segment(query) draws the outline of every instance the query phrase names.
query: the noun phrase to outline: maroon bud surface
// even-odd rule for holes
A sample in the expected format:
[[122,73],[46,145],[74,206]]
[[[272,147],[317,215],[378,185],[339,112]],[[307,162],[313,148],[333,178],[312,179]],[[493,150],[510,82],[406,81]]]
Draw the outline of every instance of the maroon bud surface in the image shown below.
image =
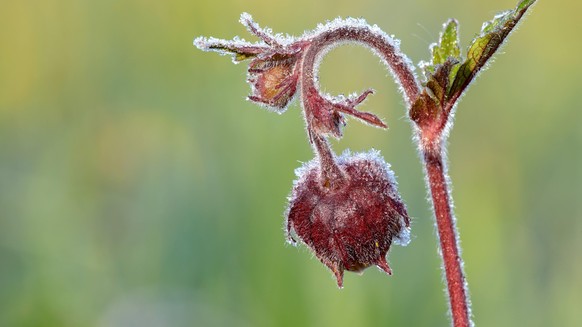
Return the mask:
[[331,269],[335,275],[339,288],[343,286],[343,270],[358,272],[370,266],[375,265],[388,274],[392,273],[385,258],[392,242],[406,246],[409,241],[409,219],[405,206],[398,193],[394,174],[378,152],[373,150],[367,153],[353,154],[347,152],[337,158],[337,165],[341,169],[346,180],[340,187],[330,187],[328,183],[321,183],[321,170],[318,158],[314,159],[295,171],[298,177],[294,184],[286,219],[287,240],[295,245],[295,236],[308,246],[321,262]]

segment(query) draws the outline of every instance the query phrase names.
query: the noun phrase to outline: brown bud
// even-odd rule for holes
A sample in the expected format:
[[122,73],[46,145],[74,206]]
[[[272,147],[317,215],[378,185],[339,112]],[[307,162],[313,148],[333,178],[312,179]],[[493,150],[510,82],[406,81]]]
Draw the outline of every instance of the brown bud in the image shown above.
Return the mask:
[[299,72],[297,67],[298,55],[290,54],[275,53],[265,58],[256,58],[250,63],[248,71],[249,72],[248,81],[253,86],[253,94],[247,98],[252,101],[265,105],[280,112],[284,111],[289,103],[293,98],[297,90],[298,76]]

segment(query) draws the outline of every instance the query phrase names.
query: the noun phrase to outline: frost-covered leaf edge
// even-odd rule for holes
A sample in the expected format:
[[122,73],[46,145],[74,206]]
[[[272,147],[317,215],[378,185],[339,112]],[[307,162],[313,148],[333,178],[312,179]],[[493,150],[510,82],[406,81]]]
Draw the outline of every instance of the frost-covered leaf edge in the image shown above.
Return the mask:
[[526,12],[537,0],[521,0],[517,5],[515,9],[502,12],[498,14],[491,20],[484,23],[481,30],[480,34],[474,38],[467,50],[466,58],[462,64],[454,66],[449,76],[451,82],[447,92],[447,98],[449,103],[454,103],[462,94],[479,72],[499,49],[512,31],[513,31]]

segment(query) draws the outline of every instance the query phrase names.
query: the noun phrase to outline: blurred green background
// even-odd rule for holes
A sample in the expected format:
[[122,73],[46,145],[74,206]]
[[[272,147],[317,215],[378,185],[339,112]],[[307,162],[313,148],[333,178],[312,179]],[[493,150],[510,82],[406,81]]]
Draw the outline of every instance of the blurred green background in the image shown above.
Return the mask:
[[[330,94],[347,93],[374,87],[377,91],[362,108],[384,117],[391,127],[387,132],[351,120],[341,141],[332,143],[337,153],[348,147],[356,151],[378,148],[397,174],[400,190],[413,218],[413,242],[407,247],[393,247],[388,257],[395,274],[390,278],[374,268],[361,275],[346,274],[344,290],[338,290],[331,273],[304,248],[294,248],[283,243],[283,214],[296,167],[312,158],[297,103],[282,115],[270,113],[244,100],[249,91],[244,64],[233,66],[228,58],[202,52],[192,47],[192,38],[201,35],[228,38],[238,35],[254,41],[238,23],[240,12],[249,11],[259,23],[280,32],[298,34],[336,16],[363,17],[402,40],[402,49],[415,63],[428,57],[428,45],[437,39],[441,24],[450,16],[460,20],[463,47],[496,12],[514,7],[515,0],[475,1],[448,0],[378,1],[169,1],[3,0],[0,11],[0,326],[448,326],[433,220],[426,199],[423,177],[400,95],[380,61],[363,48],[348,46],[332,51],[321,66],[321,85]],[[450,172],[477,326],[581,326],[582,284],[582,134],[580,108],[580,13],[581,1],[541,1],[502,50],[492,67],[478,78],[460,104],[449,146]]]

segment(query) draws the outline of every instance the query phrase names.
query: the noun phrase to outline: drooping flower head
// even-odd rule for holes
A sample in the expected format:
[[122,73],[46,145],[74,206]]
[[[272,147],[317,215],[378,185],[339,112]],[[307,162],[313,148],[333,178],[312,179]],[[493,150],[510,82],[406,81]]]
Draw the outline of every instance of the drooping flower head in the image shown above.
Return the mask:
[[408,101],[416,96],[416,82],[408,66],[410,62],[399,52],[398,42],[389,37],[378,28],[358,19],[336,20],[298,38],[273,34],[270,30],[259,27],[248,14],[243,14],[240,21],[253,34],[260,38],[259,42],[251,43],[238,38],[230,41],[212,38],[196,38],[193,43],[200,49],[232,55],[234,63],[249,59],[247,80],[251,86],[252,92],[248,99],[279,113],[283,112],[299,92],[310,142],[317,157],[297,171],[298,179],[294,185],[285,222],[288,240],[295,242],[293,235],[307,245],[324,264],[332,270],[336,277],[338,286],[342,287],[344,270],[359,272],[374,264],[390,275],[392,273],[385,258],[392,243],[408,244],[409,218],[404,205],[398,194],[393,173],[376,151],[354,155],[346,153],[337,159],[327,141],[326,136],[341,137],[346,114],[378,127],[387,127],[378,117],[370,113],[358,111],[354,108],[374,92],[368,89],[359,95],[339,96],[321,95],[316,80],[317,69],[323,55],[337,43],[352,41],[367,45],[386,61],[392,73],[402,80],[401,85]]
[[346,176],[346,181],[336,188],[321,183],[321,165],[318,158],[313,160],[295,171],[298,177],[294,184],[286,220],[287,240],[292,243],[296,242],[294,235],[307,245],[322,263],[332,270],[336,277],[338,286],[342,287],[344,270],[358,272],[374,264],[389,275],[391,271],[386,260],[386,255],[393,242],[405,246],[409,241],[409,216],[396,188],[395,176],[376,150],[371,152],[352,155],[348,151],[337,159],[337,164]]

